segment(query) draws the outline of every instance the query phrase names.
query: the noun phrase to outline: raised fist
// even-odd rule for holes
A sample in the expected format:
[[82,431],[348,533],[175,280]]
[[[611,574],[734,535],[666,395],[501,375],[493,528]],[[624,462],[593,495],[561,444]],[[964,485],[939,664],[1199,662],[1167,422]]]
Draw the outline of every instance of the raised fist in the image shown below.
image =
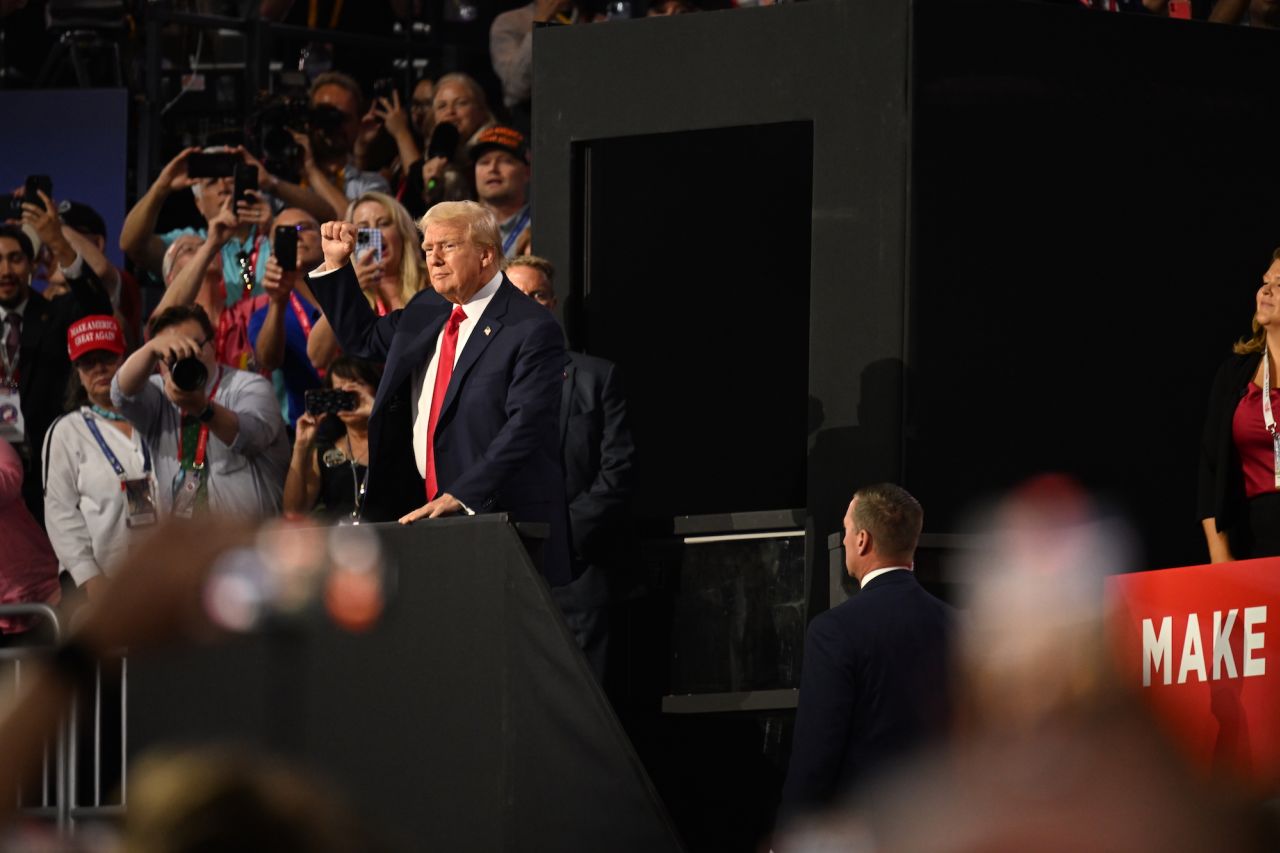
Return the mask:
[[357,232],[357,227],[352,223],[340,221],[331,221],[321,224],[322,251],[325,259],[325,270],[335,270],[348,263],[355,248]]

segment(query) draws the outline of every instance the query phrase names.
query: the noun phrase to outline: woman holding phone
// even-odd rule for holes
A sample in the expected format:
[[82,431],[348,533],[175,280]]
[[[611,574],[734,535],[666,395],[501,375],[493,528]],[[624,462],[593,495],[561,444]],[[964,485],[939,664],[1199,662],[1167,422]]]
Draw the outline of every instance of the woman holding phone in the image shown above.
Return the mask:
[[368,467],[368,424],[374,398],[381,376],[381,369],[377,364],[341,355],[331,363],[327,376],[325,392],[308,392],[307,411],[298,420],[293,454],[285,485],[283,505],[286,516],[297,518],[313,513],[336,521],[356,522],[360,520]]
[[1280,406],[1280,249],[1275,251],[1256,294],[1251,336],[1235,343],[1233,355],[1220,367],[1211,390],[1201,449],[1198,506],[1212,563],[1280,554]]
[[[378,192],[367,192],[351,203],[345,218],[359,228],[357,250],[351,258],[355,273],[370,306],[381,316],[402,308],[428,283],[424,259],[420,247],[420,233],[406,209],[391,196]],[[308,355],[317,370],[325,370],[332,353],[337,350],[336,340],[327,318],[320,317],[308,341]]]

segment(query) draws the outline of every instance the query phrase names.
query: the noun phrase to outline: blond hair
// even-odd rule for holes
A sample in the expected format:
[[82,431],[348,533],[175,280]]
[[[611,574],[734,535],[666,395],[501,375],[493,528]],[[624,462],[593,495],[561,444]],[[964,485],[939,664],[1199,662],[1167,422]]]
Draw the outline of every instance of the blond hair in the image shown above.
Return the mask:
[[[1251,323],[1252,333],[1250,337],[1239,339],[1233,346],[1233,352],[1240,355],[1260,353],[1266,348],[1266,330],[1257,322],[1256,313]],[[1280,247],[1273,251],[1271,258],[1272,262],[1280,260]]]
[[419,226],[424,233],[430,224],[459,224],[465,227],[465,239],[479,246],[491,248],[494,252],[496,266],[500,269],[506,269],[507,263],[502,247],[501,231],[495,214],[487,208],[474,201],[439,202],[430,208],[420,221]]
[[[376,202],[386,210],[401,238],[402,245],[399,274],[402,301],[406,305],[425,285],[427,280],[424,261],[421,255],[419,233],[409,213],[396,199],[382,192],[370,191],[361,195],[349,204],[345,217],[348,222],[354,222],[354,212],[359,205],[367,201]],[[375,298],[366,291],[366,297],[370,303],[375,308]]]
[[520,255],[508,260],[506,268],[521,266],[532,268],[541,273],[546,279],[549,285],[554,283],[555,268],[551,261],[536,255]]

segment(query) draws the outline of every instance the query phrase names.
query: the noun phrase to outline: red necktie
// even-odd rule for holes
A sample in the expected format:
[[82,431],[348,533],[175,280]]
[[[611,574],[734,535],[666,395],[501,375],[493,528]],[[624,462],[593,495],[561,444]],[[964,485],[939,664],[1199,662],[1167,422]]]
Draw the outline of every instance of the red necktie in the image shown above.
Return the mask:
[[434,499],[439,492],[434,455],[434,437],[439,417],[453,371],[458,337],[459,326],[467,317],[461,306],[455,306],[446,324],[442,338],[428,421],[425,471],[426,475],[426,497],[428,502]]

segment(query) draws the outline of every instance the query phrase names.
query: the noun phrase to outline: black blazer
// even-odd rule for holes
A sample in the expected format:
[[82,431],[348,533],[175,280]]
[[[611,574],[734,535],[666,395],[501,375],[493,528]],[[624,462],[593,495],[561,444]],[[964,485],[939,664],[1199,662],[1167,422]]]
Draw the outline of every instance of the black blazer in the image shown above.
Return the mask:
[[783,808],[787,815],[821,807],[872,776],[890,760],[904,755],[930,738],[944,734],[950,719],[949,651],[955,611],[922,588],[911,571],[898,570],[877,577],[850,600],[818,616],[810,623],[806,638],[799,703],[789,768],[783,791]]
[[564,373],[560,412],[561,443],[573,549],[579,572],[588,565],[606,561],[618,541],[625,522],[633,480],[634,444],[627,425],[626,402],[616,366],[607,360],[579,353],[569,353]]
[[67,328],[83,316],[114,313],[110,299],[100,280],[87,263],[82,263],[82,274],[68,281],[69,292],[49,300],[32,289],[23,313],[21,341],[17,365],[19,376],[19,392],[25,428],[25,440],[28,450],[23,492],[25,501],[36,519],[43,524],[43,488],[39,460],[45,434],[52,423],[63,413],[71,370],[67,340]]
[[[568,529],[557,422],[566,357],[562,334],[551,313],[519,291],[505,277],[458,357],[442,407],[435,435],[436,468],[440,486],[475,512],[508,512],[514,520],[549,523],[551,535],[543,554],[543,572],[553,586],[570,580]],[[370,463],[364,517],[376,521],[392,521],[426,503],[423,477],[418,474],[412,441],[413,414],[417,403],[412,397],[413,370],[428,363],[453,305],[428,288],[415,296],[405,308],[379,318],[365,300],[350,264],[330,274],[309,278],[309,283],[345,352],[360,358],[386,363],[369,424]]]
[[1245,500],[1245,493],[1241,463],[1234,442],[1232,424],[1234,414],[1261,360],[1261,353],[1233,355],[1220,366],[1211,387],[1201,445],[1197,505],[1198,519],[1214,518],[1219,532],[1227,532],[1238,517]]

